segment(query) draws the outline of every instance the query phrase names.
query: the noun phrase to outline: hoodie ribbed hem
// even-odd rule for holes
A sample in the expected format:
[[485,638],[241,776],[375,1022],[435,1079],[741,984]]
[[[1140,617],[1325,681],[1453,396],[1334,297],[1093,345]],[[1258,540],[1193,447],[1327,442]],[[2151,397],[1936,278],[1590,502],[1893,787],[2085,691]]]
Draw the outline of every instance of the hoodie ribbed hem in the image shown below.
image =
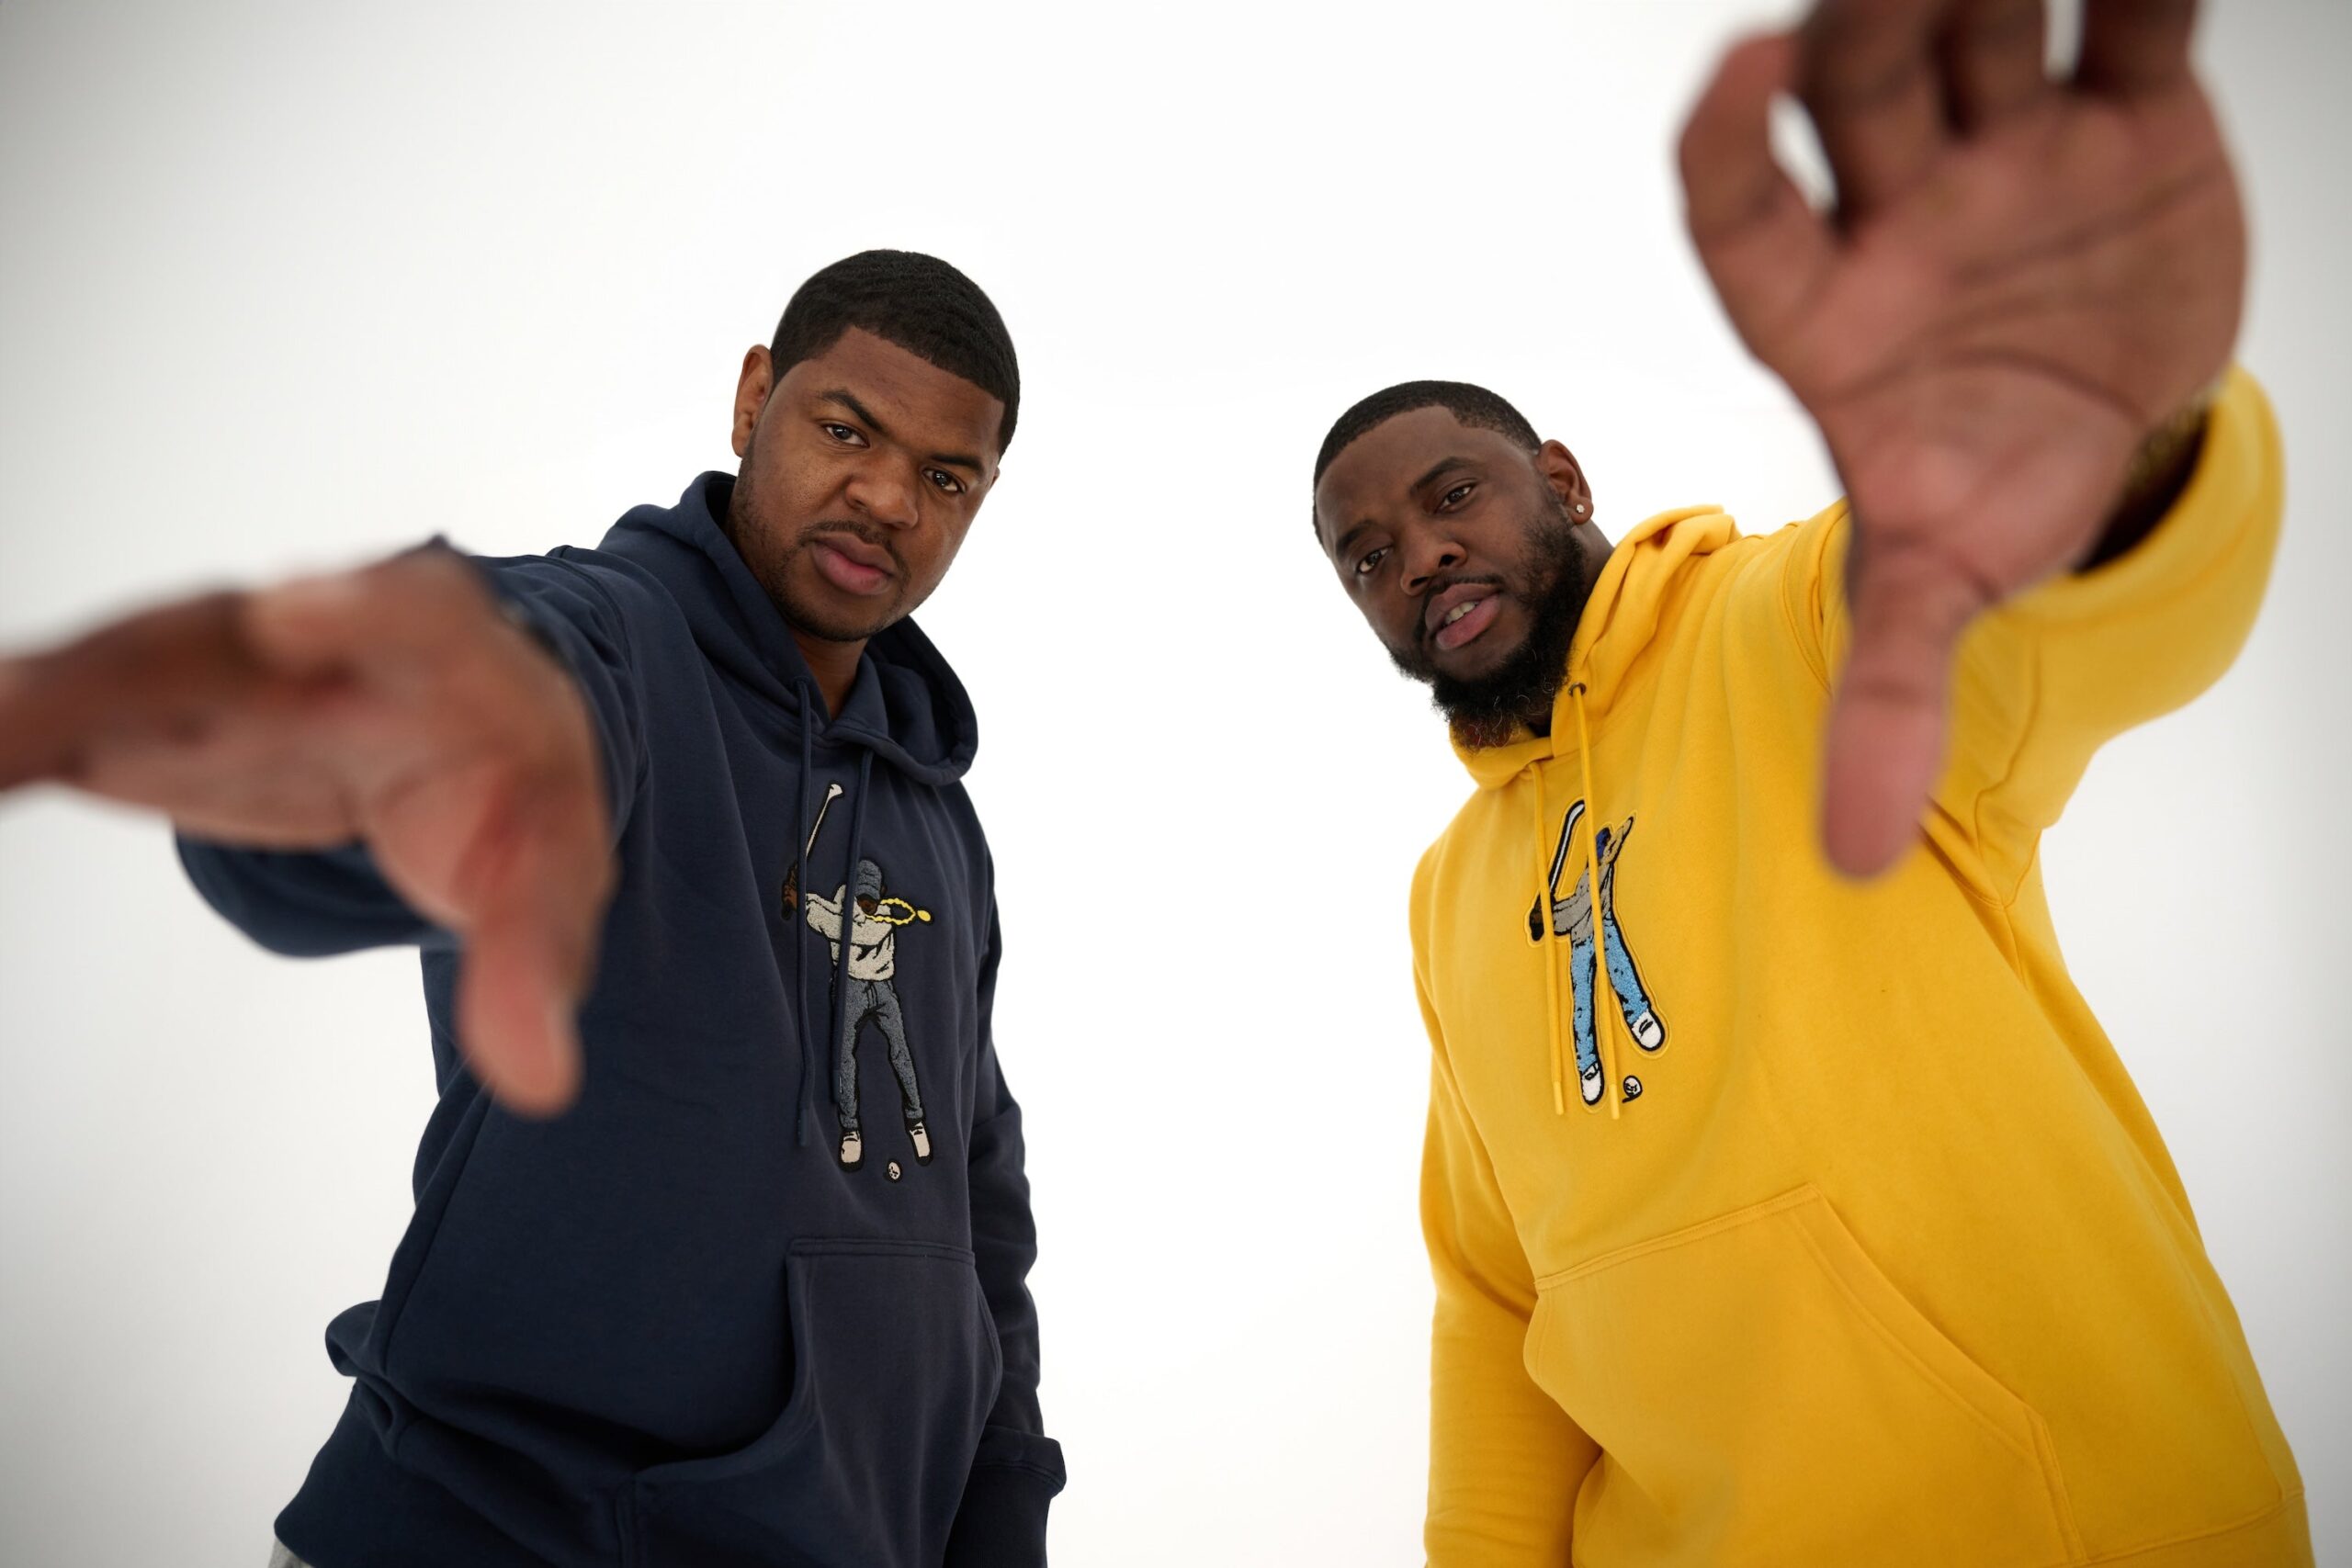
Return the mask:
[[402,1468],[387,1450],[383,1438],[356,1396],[314,1461],[301,1489],[274,1522],[277,1539],[311,1568],[416,1568],[420,1564],[463,1564],[467,1568],[546,1568],[546,1561],[491,1526],[442,1486]]

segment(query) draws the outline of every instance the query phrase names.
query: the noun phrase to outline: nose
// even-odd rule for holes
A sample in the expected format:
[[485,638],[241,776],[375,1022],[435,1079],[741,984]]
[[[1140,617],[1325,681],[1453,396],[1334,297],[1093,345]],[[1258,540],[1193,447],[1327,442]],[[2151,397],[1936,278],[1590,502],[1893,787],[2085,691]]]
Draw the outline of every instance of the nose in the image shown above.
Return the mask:
[[1400,575],[1403,591],[1417,597],[1426,592],[1438,574],[1460,568],[1466,555],[1458,542],[1443,535],[1423,535],[1407,541],[1404,549],[1403,570]]
[[846,499],[856,511],[884,525],[903,528],[912,527],[921,520],[920,503],[911,475],[900,473],[894,465],[877,462],[865,465],[854,474],[846,489]]

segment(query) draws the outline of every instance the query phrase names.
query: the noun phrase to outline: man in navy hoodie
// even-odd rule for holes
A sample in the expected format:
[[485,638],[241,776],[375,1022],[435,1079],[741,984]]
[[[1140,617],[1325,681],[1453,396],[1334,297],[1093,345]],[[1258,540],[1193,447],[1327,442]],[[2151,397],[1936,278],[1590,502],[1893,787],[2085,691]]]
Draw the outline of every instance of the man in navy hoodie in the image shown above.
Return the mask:
[[[214,908],[272,950],[311,955],[391,943],[420,947],[440,1093],[414,1168],[415,1213],[377,1300],[335,1318],[327,1347],[354,1386],[347,1409],[276,1527],[286,1557],[322,1568],[525,1564],[784,1568],[1043,1564],[1046,1510],[1064,1471],[1039,1417],[1037,1324],[1023,1280],[1035,1254],[1018,1110],[1000,1073],[989,1018],[1000,949],[989,850],[960,779],[975,754],[976,722],[960,682],[908,615],[941,581],[991,485],[1019,409],[1018,366],[1001,319],[976,285],[933,257],[870,251],[820,271],[791,299],[772,344],[745,355],[732,421],[740,473],[699,477],[673,507],[633,510],[593,549],[474,561],[435,545],[355,573],[170,605],[0,669],[0,788],[50,779],[169,813],[190,875]],[[858,1125],[858,1073],[870,1106],[904,1102],[901,1126]],[[871,962],[918,921],[906,964]],[[801,889],[836,889],[830,932]],[[865,866],[888,867],[888,891],[861,901]],[[889,1052],[855,1048],[871,1018]]]

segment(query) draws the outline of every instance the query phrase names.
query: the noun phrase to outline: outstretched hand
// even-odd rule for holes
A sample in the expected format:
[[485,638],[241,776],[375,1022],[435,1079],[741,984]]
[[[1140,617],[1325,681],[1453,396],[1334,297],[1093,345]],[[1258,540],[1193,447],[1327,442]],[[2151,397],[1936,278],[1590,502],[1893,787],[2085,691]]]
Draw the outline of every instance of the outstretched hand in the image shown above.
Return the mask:
[[[1883,871],[1910,845],[1942,760],[1951,655],[1974,615],[2089,557],[2122,501],[2128,466],[2143,441],[2214,381],[2230,356],[2245,294],[2245,233],[2236,179],[2188,56],[2194,0],[2086,0],[2080,56],[2070,78],[2047,73],[2041,0],[1823,0],[1797,33],[1750,40],[1729,54],[1689,120],[1679,150],[1690,228],[1701,257],[1741,338],[1785,381],[1818,423],[1848,492],[1853,521],[1845,581],[1852,634],[1828,728],[1822,832],[1831,861],[1852,874]],[[1815,211],[1774,159],[1767,138],[1770,104],[1792,92],[1815,126],[1837,187],[1834,211]]]
[[595,939],[613,881],[609,830],[596,743],[584,699],[557,662],[504,617],[468,566],[446,552],[431,551],[255,593],[211,595],[135,615],[54,650],[0,661],[0,791],[46,780],[162,812],[195,835],[254,846],[309,850],[364,840],[387,880],[419,913],[458,934],[466,950],[457,1028],[470,1066],[493,1096],[519,1112],[550,1114],[573,1098],[580,1070],[574,1011],[593,972]]

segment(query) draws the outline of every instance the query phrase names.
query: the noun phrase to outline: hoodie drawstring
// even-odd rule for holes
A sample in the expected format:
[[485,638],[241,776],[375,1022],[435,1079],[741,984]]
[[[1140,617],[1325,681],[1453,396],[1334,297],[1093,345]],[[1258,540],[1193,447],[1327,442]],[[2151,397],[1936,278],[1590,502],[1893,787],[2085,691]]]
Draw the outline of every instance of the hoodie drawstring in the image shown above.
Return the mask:
[[[1586,712],[1586,684],[1580,681],[1570,683],[1569,692],[1576,719],[1583,795],[1593,827],[1586,840],[1589,874],[1589,917],[1592,925],[1596,981],[1592,1010],[1597,1044],[1605,1078],[1612,1121],[1622,1114],[1623,1094],[1611,1021],[1620,1009],[1609,964],[1599,840],[1605,820],[1595,801],[1589,738]],[[1608,1006],[1602,1006],[1601,990],[1608,993]]]
[[1552,1095],[1555,1115],[1565,1114],[1566,1101],[1556,953],[1552,911],[1556,871],[1545,865],[1544,842],[1548,829],[1548,811],[1541,761],[1529,764],[1534,779],[1536,814],[1535,850],[1539,869],[1539,890],[1535,907],[1540,923],[1538,940],[1544,963]]
[[[800,931],[805,905],[786,912],[792,956],[791,963],[797,1038],[801,1042],[802,1068],[796,1103],[796,1146],[805,1147],[808,1139],[808,1102],[810,1069],[814,1053],[809,1050],[805,994],[805,941]],[[801,725],[801,757],[795,783],[794,829],[795,860],[792,886],[797,889],[804,902],[808,895],[807,856],[810,844],[803,840],[801,824],[806,821],[807,784],[814,762],[809,726]],[[804,712],[808,694],[803,689]]]
[[824,1047],[829,1054],[837,1050],[845,1032],[848,1000],[847,992],[854,922],[857,912],[855,892],[863,847],[863,832],[873,755],[870,750],[861,750],[855,798],[853,804],[846,875],[840,911],[840,938],[836,958],[829,1030]]

